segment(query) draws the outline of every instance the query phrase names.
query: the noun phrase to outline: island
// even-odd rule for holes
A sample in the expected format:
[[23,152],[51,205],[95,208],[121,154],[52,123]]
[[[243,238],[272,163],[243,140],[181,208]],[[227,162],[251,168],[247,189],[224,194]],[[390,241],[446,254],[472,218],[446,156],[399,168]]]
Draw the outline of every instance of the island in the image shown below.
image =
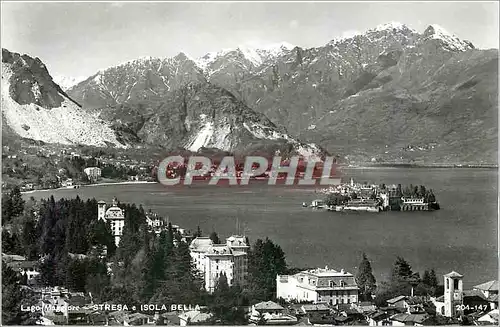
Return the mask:
[[403,187],[401,184],[395,185],[361,183],[357,183],[351,178],[350,183],[343,183],[320,190],[325,195],[324,199],[317,199],[312,201],[311,204],[303,203],[303,207],[310,207],[314,209],[323,209],[340,212],[353,211],[380,212],[383,211],[428,211],[437,210],[441,209],[431,188],[429,190],[423,185],[418,186],[411,185]]

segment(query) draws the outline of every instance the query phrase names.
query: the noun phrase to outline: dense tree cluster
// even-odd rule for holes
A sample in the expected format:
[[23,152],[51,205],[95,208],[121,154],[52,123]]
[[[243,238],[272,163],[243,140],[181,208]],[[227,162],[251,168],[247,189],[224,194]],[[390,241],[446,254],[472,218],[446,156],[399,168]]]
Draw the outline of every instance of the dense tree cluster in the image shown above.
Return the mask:
[[330,206],[334,206],[346,204],[348,201],[349,200],[349,196],[345,195],[342,195],[338,193],[329,193],[326,198],[325,200],[325,204]]
[[377,290],[375,302],[378,306],[385,306],[388,299],[401,295],[411,295],[413,289],[413,294],[417,296],[435,296],[441,293],[441,291],[437,277],[434,269],[424,271],[422,279],[419,273],[413,271],[411,266],[403,257],[397,257],[397,258],[392,267],[390,278],[388,282],[383,282]]
[[249,290],[252,295],[252,299],[256,302],[269,300],[275,298],[276,292],[276,278],[278,274],[285,274],[287,271],[287,266],[284,253],[280,246],[273,243],[270,239],[266,238],[265,240],[257,239],[249,254],[248,268],[249,274]]
[[410,185],[405,187],[402,191],[402,195],[406,197],[411,197],[424,198],[424,202],[429,202],[431,203],[436,201],[436,198],[432,190],[432,189],[427,190],[424,185],[417,186],[417,185],[410,184]]

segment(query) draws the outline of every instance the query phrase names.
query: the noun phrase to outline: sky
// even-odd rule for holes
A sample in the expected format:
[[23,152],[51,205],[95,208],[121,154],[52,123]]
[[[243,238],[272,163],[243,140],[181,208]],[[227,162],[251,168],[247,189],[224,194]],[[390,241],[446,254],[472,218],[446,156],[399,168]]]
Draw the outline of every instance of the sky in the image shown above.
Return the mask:
[[498,48],[499,40],[498,2],[349,2],[293,2],[199,3],[77,2],[1,2],[1,46],[9,50],[40,58],[47,66],[52,76],[60,75],[69,77],[90,76],[101,70],[142,56],[171,57],[182,51],[194,58],[200,57],[209,52],[245,45],[254,47],[282,42],[304,47],[320,46],[337,37],[354,35],[391,21],[403,23],[422,33],[429,24],[437,24],[461,38],[469,40],[478,48]]

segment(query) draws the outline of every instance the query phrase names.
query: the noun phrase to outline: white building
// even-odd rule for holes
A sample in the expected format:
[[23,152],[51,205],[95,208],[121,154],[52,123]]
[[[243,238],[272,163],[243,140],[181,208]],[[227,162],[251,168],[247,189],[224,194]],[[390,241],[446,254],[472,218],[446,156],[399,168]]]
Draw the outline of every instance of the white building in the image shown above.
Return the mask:
[[358,303],[358,288],[354,276],[350,273],[343,271],[345,270],[338,271],[325,267],[324,269],[320,268],[300,272],[294,275],[277,275],[277,298],[281,298],[288,301],[292,300],[301,301],[311,301],[315,303],[323,302],[332,305],[341,304]]
[[403,197],[401,198],[404,204],[424,204],[424,198],[422,197],[417,198],[409,197]]
[[98,180],[101,176],[102,171],[101,170],[100,168],[96,167],[88,167],[84,169],[84,172],[88,177],[91,182]]
[[164,224],[164,222],[158,214],[152,212],[148,212],[147,214],[146,212],[146,222],[149,228],[154,230],[156,233],[160,233]]
[[72,188],[74,185],[73,179],[69,178],[67,179],[61,183],[62,187]]
[[40,273],[38,270],[38,262],[36,261],[13,261],[7,263],[7,266],[11,268],[19,273],[24,276],[26,276],[26,278],[28,285],[31,285],[36,283],[36,278]]
[[109,221],[111,226],[111,231],[115,239],[116,246],[119,246],[120,239],[123,234],[124,220],[124,210],[118,207],[116,198],[114,198],[111,206],[106,211],[106,204],[103,200],[98,202],[98,220]]
[[232,236],[226,239],[226,244],[215,244],[207,237],[197,237],[191,243],[190,248],[190,252],[196,267],[204,276],[205,287],[207,291],[212,292],[214,291],[218,278],[225,273],[229,285],[233,285],[237,284],[241,285],[246,282],[247,272],[247,252],[249,247],[246,243],[244,237],[240,236]]

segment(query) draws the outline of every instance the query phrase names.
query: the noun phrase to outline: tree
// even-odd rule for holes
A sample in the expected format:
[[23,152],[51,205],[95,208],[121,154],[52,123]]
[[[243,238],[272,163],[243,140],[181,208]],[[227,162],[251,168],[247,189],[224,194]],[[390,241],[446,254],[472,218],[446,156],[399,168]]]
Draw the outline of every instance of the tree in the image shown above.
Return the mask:
[[427,191],[426,193],[426,189],[424,185],[420,185],[418,194],[419,194],[420,197],[426,197]]
[[365,253],[363,253],[362,261],[359,265],[358,272],[356,276],[356,281],[358,286],[360,290],[360,297],[365,300],[371,300],[371,296],[376,288],[376,281],[372,271],[371,265]]
[[77,259],[72,259],[74,260],[70,260],[66,272],[66,286],[69,290],[83,292],[81,291],[85,291],[85,284],[87,280],[86,275],[86,265],[85,261]]
[[4,261],[2,266],[2,325],[35,325],[40,313],[25,312],[20,310],[21,305],[26,306],[36,305],[37,300],[33,292],[28,288],[21,285],[19,276],[17,274],[12,268],[8,267]]
[[22,242],[23,252],[26,256],[28,260],[34,260],[38,258],[38,252],[37,243],[39,235],[38,235],[36,227],[36,222],[33,217],[30,216],[25,220],[22,231]]
[[200,237],[202,236],[202,232],[199,225],[197,227],[197,231],[195,232],[193,236],[196,237]]
[[7,229],[3,228],[2,233],[2,251],[6,253],[7,254],[20,254],[19,250],[20,250],[18,245],[19,243],[17,239],[15,232],[11,234]]
[[25,202],[18,186],[16,186],[7,194],[2,194],[2,224],[4,225],[9,222],[14,218],[20,216],[24,211],[24,206]]
[[257,240],[248,255],[249,287],[253,300],[260,300],[265,301],[273,299],[276,293],[276,275],[286,273],[287,269],[287,266],[284,253],[279,245],[273,243],[270,239],[266,238],[264,241],[260,239]]
[[401,184],[398,184],[396,190],[396,196],[401,197],[403,195],[402,188]]
[[433,193],[432,189],[430,189],[428,195],[428,202],[432,203],[436,201],[435,195]]
[[214,231],[210,234],[210,238],[214,244],[220,244],[220,240],[216,232]]
[[23,213],[24,209],[25,202],[20,191],[20,188],[17,186],[15,186],[10,193],[11,205],[12,205],[11,209],[11,213],[12,217],[17,217]]
[[408,281],[412,276],[413,274],[410,264],[403,258],[398,256],[393,266],[391,273],[391,282],[395,283]]
[[439,283],[436,275],[434,269],[430,269],[432,270],[425,270],[423,274],[421,282],[418,286],[418,291],[419,295],[428,295],[433,296],[437,293],[437,289],[439,285]]
[[240,300],[242,296],[242,292],[240,288],[236,286],[229,287],[226,274],[222,273],[217,280],[213,294],[209,303],[209,309],[214,315],[213,320],[223,325],[243,325],[247,323],[244,310],[241,308],[242,304]]

